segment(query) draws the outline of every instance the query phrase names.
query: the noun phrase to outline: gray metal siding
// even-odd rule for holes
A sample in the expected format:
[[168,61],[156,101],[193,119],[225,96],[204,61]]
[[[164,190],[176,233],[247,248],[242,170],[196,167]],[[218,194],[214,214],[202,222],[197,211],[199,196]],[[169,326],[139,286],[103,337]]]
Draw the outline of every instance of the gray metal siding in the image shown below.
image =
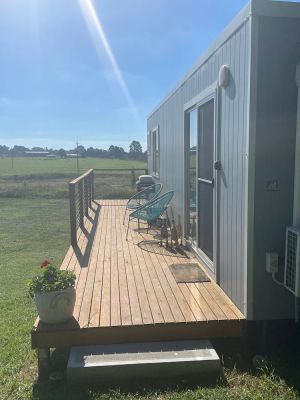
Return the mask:
[[[229,65],[231,73],[230,84],[225,90],[221,89],[220,102],[221,107],[219,141],[219,157],[222,163],[222,168],[219,181],[219,257],[220,285],[242,312],[245,312],[244,296],[245,258],[245,244],[246,186],[247,182],[246,169],[246,163],[247,129],[249,84],[249,60],[250,56],[249,47],[250,21],[246,20],[221,47],[188,78],[148,119],[148,131],[159,125],[160,131],[160,181],[164,184],[165,190],[175,190],[173,206],[177,214],[184,217],[184,104],[193,98],[216,81],[218,77],[219,68],[224,64]],[[151,173],[151,166],[149,162],[149,172]]]
[[[258,85],[257,100],[256,157],[254,232],[254,291],[253,295],[254,309],[254,319],[269,319],[293,317],[294,308],[293,297],[286,289],[275,284],[265,269],[265,253],[269,251],[279,252],[280,258],[280,272],[278,277],[282,280],[285,245],[285,230],[288,225],[292,225],[293,199],[294,164],[297,100],[297,90],[295,82],[296,63],[300,60],[300,19],[261,17],[259,23]],[[267,181],[277,180],[279,184],[279,191],[270,191],[266,189]]]

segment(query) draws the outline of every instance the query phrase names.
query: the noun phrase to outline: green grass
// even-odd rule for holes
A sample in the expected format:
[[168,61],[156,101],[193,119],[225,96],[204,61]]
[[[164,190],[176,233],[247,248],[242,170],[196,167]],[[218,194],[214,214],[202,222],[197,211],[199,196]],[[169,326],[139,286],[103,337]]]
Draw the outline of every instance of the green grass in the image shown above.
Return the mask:
[[27,293],[26,283],[38,269],[40,260],[46,257],[52,257],[57,265],[61,262],[69,244],[68,204],[66,199],[0,199],[0,216],[1,220],[0,235],[1,250],[0,257],[0,344],[0,400],[11,399],[18,400],[37,399],[62,400],[91,399],[96,400],[113,398],[118,399],[155,399],[167,400],[172,399],[259,400],[294,400],[299,398],[299,388],[292,388],[300,381],[299,365],[293,368],[280,362],[275,374],[270,368],[255,374],[248,368],[238,371],[225,359],[225,379],[212,386],[189,387],[184,383],[170,385],[161,389],[148,388],[143,390],[134,388],[129,391],[124,391],[94,388],[69,388],[63,383],[54,384],[47,381],[37,384],[36,355],[30,348],[30,332],[36,313],[33,302]]
[[[77,159],[59,159],[61,158],[54,159],[21,157],[14,159],[14,168],[12,168],[12,163],[10,158],[0,158],[0,175],[3,176],[35,175],[46,174],[50,175],[53,174],[72,174],[77,175]],[[104,159],[100,158],[83,158],[79,160],[79,171],[84,172],[91,168],[101,169],[106,168],[118,169],[122,168],[126,169],[133,168],[145,168],[146,166],[144,162],[128,160]]]
[[68,212],[68,205],[67,200],[42,200],[0,199],[0,241],[1,245],[0,260],[0,345],[0,399],[20,399],[31,398],[24,394],[28,379],[35,374],[35,355],[30,348],[30,330],[33,324],[36,313],[32,302],[27,293],[27,282],[34,273],[38,271],[40,260],[52,256],[56,263],[61,262],[69,241]]
[[[291,345],[288,357],[284,356],[287,348],[279,348],[272,357],[273,370],[270,366],[261,371],[253,371],[249,363],[238,355],[238,347],[235,341],[232,350],[226,352],[221,349],[219,354],[224,354],[223,358],[225,367],[223,379],[211,386],[202,386],[194,382],[192,386],[186,382],[166,383],[156,388],[148,386],[140,387],[133,386],[122,390],[116,389],[87,387],[77,388],[68,388],[64,382],[52,383],[46,380],[37,382],[36,354],[30,347],[30,331],[36,316],[35,306],[27,291],[27,282],[39,269],[39,261],[50,256],[56,264],[60,264],[69,245],[68,199],[65,197],[59,198],[58,194],[67,181],[69,172],[51,172],[56,175],[46,181],[50,187],[48,191],[38,192],[38,188],[45,180],[45,172],[37,174],[37,167],[30,169],[29,165],[22,171],[23,175],[12,178],[3,177],[1,190],[5,190],[6,186],[15,182],[31,186],[31,198],[26,198],[29,191],[23,190],[16,196],[16,188],[11,189],[12,195],[0,198],[0,357],[0,400],[75,400],[84,399],[88,400],[113,399],[127,400],[132,399],[167,400],[171,399],[248,400],[295,400],[300,398],[299,347],[298,352]],[[60,368],[65,361],[62,351],[57,352],[53,368]],[[98,190],[102,193],[104,178],[109,188],[109,177],[100,178]],[[117,196],[125,188],[117,186],[108,190]],[[124,183],[124,177],[117,174],[118,178],[112,181],[117,185]],[[28,174],[36,174],[35,178],[24,178],[24,174]],[[128,177],[128,190],[132,190]],[[52,193],[52,199],[46,196]]]
[[[51,199],[68,197],[68,182],[78,176],[76,169],[76,160],[72,159],[54,159],[54,160],[26,158],[16,158],[15,161],[14,169],[11,168],[11,159],[0,158],[0,197],[5,198],[44,198]],[[80,174],[91,168],[100,169],[124,169],[124,171],[95,171],[95,195],[97,199],[110,198],[128,198],[134,193],[134,183],[138,176],[144,173],[145,163],[128,160],[120,160],[87,158],[85,159],[80,159]],[[136,171],[132,173],[131,168],[141,168],[141,171]]]

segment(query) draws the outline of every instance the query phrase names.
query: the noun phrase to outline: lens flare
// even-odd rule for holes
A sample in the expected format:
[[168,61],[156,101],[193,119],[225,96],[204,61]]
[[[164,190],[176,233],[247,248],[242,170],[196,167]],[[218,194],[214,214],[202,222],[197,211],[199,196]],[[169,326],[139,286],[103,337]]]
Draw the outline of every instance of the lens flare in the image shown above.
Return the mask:
[[114,74],[123,93],[125,97],[130,110],[135,119],[138,126],[141,126],[141,119],[138,113],[135,105],[120,68],[115,57],[107,38],[105,33],[101,22],[99,17],[96,12],[92,0],[79,0],[80,7],[84,16],[89,30],[97,51],[100,56],[103,48],[113,70]]

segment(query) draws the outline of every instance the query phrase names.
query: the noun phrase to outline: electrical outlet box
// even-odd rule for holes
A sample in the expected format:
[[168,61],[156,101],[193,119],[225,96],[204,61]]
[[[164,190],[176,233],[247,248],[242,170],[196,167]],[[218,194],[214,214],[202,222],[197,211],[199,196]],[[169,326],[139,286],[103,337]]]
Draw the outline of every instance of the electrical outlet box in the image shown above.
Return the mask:
[[274,273],[278,272],[278,253],[271,252],[267,252],[266,255],[266,271],[270,273]]

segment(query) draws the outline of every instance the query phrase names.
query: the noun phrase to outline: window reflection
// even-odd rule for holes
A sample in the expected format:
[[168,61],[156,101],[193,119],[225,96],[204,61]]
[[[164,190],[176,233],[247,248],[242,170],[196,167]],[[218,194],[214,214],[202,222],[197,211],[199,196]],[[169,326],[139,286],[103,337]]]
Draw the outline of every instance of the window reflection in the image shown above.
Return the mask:
[[197,164],[196,165],[197,157],[197,141],[198,119],[198,112],[196,108],[189,113],[189,168],[189,235],[192,240],[196,242],[197,230],[197,198],[196,194],[197,186],[197,178],[196,174]]

